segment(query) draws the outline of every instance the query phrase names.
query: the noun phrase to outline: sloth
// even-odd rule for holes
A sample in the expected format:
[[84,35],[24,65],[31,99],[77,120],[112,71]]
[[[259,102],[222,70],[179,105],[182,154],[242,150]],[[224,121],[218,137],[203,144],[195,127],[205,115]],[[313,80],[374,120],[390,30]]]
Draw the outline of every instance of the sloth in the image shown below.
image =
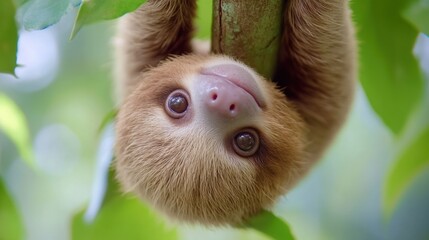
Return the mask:
[[123,17],[119,22],[115,48],[116,85],[120,107],[116,123],[117,140],[115,165],[118,179],[125,191],[134,193],[170,219],[182,222],[195,223],[212,226],[241,224],[264,209],[268,209],[300,180],[321,157],[345,120],[353,98],[356,71],[354,34],[347,0],[289,0],[284,6],[281,45],[278,54],[276,71],[272,79],[266,79],[238,60],[221,54],[213,54],[192,41],[193,23],[196,7],[196,0],[149,0],[134,12]]

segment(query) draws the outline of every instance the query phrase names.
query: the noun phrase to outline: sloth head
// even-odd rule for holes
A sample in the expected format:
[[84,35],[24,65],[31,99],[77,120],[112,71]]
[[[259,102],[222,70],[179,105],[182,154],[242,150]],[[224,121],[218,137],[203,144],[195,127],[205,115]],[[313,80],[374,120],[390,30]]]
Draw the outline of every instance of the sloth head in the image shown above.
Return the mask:
[[303,165],[303,135],[302,120],[281,91],[276,88],[274,84],[262,78],[251,69],[243,64],[224,56],[199,56],[189,55],[170,59],[140,76],[139,85],[126,100],[119,113],[117,121],[117,138],[116,157],[117,177],[127,191],[131,191],[171,218],[192,223],[202,223],[208,225],[237,224],[273,204],[276,199],[287,191],[299,176]]

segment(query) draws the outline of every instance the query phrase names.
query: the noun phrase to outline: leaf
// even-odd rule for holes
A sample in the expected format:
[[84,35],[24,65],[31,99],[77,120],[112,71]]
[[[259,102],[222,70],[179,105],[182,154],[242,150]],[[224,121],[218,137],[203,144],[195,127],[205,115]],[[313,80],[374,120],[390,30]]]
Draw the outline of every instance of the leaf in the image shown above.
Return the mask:
[[384,212],[386,216],[390,216],[395,207],[406,190],[410,185],[414,179],[425,167],[429,166],[429,126],[417,138],[399,157],[395,162],[394,166],[389,172],[384,190],[383,204],[384,208]]
[[16,209],[12,200],[10,199],[6,189],[2,182],[0,180],[0,239],[23,239],[23,235],[24,229],[22,224],[21,219]]
[[71,0],[32,0],[25,3],[18,11],[18,18],[23,25],[26,30],[39,30],[44,29],[58,22],[64,14],[65,14]]
[[34,159],[29,138],[29,133],[26,122],[24,114],[22,112],[14,102],[6,96],[0,93],[0,131],[2,131],[10,138],[17,148],[22,158],[29,166],[34,167]]
[[197,6],[196,27],[197,31],[196,34],[196,38],[203,39],[210,39],[211,34],[212,18],[212,13],[213,9],[212,5],[213,5],[212,1],[201,0],[197,0]]
[[118,113],[118,109],[113,109],[105,115],[101,122],[97,132],[100,133],[111,123],[114,122],[115,119]]
[[71,2],[70,2],[73,7],[77,7],[81,5],[82,1],[83,0],[71,0]]
[[403,14],[404,18],[414,25],[417,30],[424,33],[429,36],[429,0],[419,0],[406,9]]
[[100,239],[106,240],[129,239],[158,239],[162,240],[177,239],[177,232],[173,229],[169,230],[161,220],[146,206],[142,202],[135,198],[131,198],[120,193],[118,185],[113,176],[113,172],[110,172],[109,185],[104,204],[99,214],[91,225],[83,221],[83,213],[78,214],[73,220],[72,233],[73,239],[85,240]]
[[17,25],[15,19],[15,10],[14,3],[10,0],[0,0],[0,17],[1,15],[0,25],[0,72],[10,73],[13,74],[16,66],[17,56],[17,44],[18,38]]
[[263,211],[263,212],[251,218],[248,223],[246,223],[245,227],[252,228],[270,237],[275,240],[291,240],[295,239],[287,223],[273,214],[272,212],[267,211]]
[[[86,222],[92,222],[97,215],[104,200],[107,187],[109,183],[108,182],[109,171],[111,163],[114,157],[115,141],[115,135],[113,118],[108,117],[104,125],[100,130],[100,133],[102,133],[101,139],[99,143],[97,154],[96,166],[96,170],[94,176],[93,184],[90,201],[85,213],[84,218]],[[115,116],[117,111],[114,111]]]
[[402,18],[401,13],[403,8],[408,2],[404,0],[402,1],[380,0],[376,1],[370,0],[363,0],[359,1],[352,1],[353,12],[357,23],[360,60],[360,80],[371,105],[386,125],[396,134],[400,133],[407,121],[411,113],[421,99],[423,91],[423,80],[420,68],[416,59],[412,54],[412,50],[418,33],[415,28]]
[[71,38],[73,38],[82,27],[82,26],[104,20],[109,20],[117,18],[127,13],[135,10],[147,0],[129,0],[125,1],[111,0],[84,0],[80,8],[73,27]]
[[29,1],[30,0],[15,0],[13,1],[15,4],[15,6],[19,7],[20,6]]

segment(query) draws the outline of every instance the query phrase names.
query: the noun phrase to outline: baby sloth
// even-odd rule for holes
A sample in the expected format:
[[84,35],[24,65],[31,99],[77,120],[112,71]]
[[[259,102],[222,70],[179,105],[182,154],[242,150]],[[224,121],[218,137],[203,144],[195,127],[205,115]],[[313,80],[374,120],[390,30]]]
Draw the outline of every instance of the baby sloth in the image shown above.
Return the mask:
[[272,82],[264,78],[243,63],[226,56],[194,52],[191,43],[195,0],[158,0],[147,2],[135,12],[124,17],[120,23],[116,46],[117,56],[116,73],[121,105],[117,121],[116,169],[118,178],[125,190],[134,192],[161,212],[176,220],[211,225],[238,224],[273,204],[278,197],[287,192],[309,169],[327,147],[345,118],[352,98],[355,70],[353,33],[350,23],[346,0],[289,0],[284,11],[284,27],[276,74]]
[[218,56],[198,56],[188,55],[172,59],[145,73],[141,80],[151,84],[140,84],[131,94],[121,109],[118,119],[118,149],[117,164],[118,176],[128,190],[135,191],[143,198],[168,215],[191,222],[199,222],[217,224],[228,222],[236,223],[272,204],[273,200],[283,193],[296,176],[297,169],[301,169],[303,146],[302,121],[274,84],[263,79],[247,67],[226,57]]

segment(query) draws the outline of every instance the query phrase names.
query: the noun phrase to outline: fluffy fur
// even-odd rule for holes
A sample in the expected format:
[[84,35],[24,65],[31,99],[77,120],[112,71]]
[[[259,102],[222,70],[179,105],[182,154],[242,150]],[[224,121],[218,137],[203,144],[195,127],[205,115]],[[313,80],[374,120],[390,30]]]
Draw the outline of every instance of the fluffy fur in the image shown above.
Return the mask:
[[[218,135],[223,133],[222,129],[215,131],[194,121],[199,116],[197,111],[187,120],[172,120],[164,111],[164,103],[169,93],[177,88],[189,90],[193,86],[189,82],[193,75],[214,62],[232,61],[228,57],[205,54],[200,51],[192,52],[192,23],[196,5],[194,0],[159,0],[149,1],[133,13],[126,16],[121,20],[116,41],[116,66],[118,93],[121,105],[117,121],[117,135],[116,160],[117,176],[126,191],[133,191],[163,213],[174,219],[211,225],[237,224],[273,204],[278,197],[285,193],[306,173],[327,147],[345,118],[352,100],[355,75],[355,55],[353,34],[346,0],[289,0],[284,12],[284,31],[276,74],[272,83],[253,72],[267,102],[250,126],[257,129],[261,136],[261,145],[257,154],[247,159],[234,154]],[[169,58],[172,54],[181,56]]]

